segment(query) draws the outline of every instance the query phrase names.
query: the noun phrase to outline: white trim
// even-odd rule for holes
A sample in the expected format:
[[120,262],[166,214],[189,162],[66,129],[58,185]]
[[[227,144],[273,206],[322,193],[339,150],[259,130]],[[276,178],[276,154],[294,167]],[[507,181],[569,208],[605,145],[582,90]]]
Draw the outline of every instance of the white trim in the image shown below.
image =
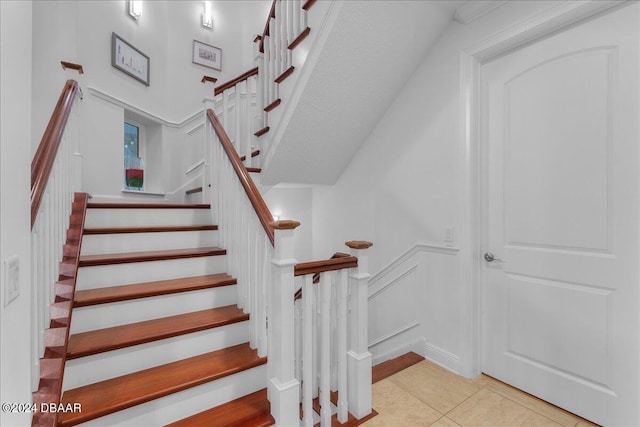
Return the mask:
[[453,19],[458,22],[464,24],[469,24],[486,14],[492,11],[506,2],[506,0],[496,0],[492,1],[467,1],[456,9],[454,13]]
[[460,58],[460,68],[462,150],[461,218],[460,242],[465,254],[461,263],[462,303],[460,374],[470,378],[480,374],[480,277],[481,267],[479,255],[482,250],[481,189],[479,184],[482,172],[480,167],[479,158],[482,148],[481,134],[478,124],[480,109],[480,96],[479,77],[482,64],[498,56],[557,31],[624,3],[624,0],[599,1],[591,0],[580,0],[560,3],[492,35],[462,51]]
[[378,354],[372,358],[372,367],[386,361],[400,356],[405,354],[409,352],[413,352],[422,356],[424,352],[424,338],[419,338],[408,343],[383,354]]
[[189,174],[190,173],[201,166],[205,164],[205,159],[202,159],[190,167],[186,170],[185,174]]
[[425,358],[453,372],[454,373],[459,375],[460,363],[460,357],[441,348],[433,344],[427,342],[425,345]]
[[203,121],[196,126],[190,130],[186,132],[187,135],[191,135],[197,131],[198,130],[202,128],[204,128],[205,123]]
[[369,348],[373,347],[382,343],[415,327],[420,325],[419,321],[414,320],[389,333],[370,342],[368,345]]
[[150,121],[172,128],[180,128],[202,115],[203,110],[199,110],[185,118],[182,121],[176,122],[165,119],[144,110],[127,102],[112,96],[96,88],[90,87],[88,89],[93,96],[125,109],[138,115]]
[[455,255],[459,252],[459,248],[438,245],[417,243],[378,272],[372,275],[369,281],[369,285],[370,287],[391,271],[398,267],[401,264],[419,252],[426,252],[439,253],[451,255]]
[[144,191],[130,190],[122,189],[121,192],[124,193],[140,195],[149,196],[161,196],[163,197],[167,194],[163,193],[153,192]]
[[390,281],[373,292],[369,294],[368,299],[370,301],[377,296],[390,287],[399,282],[403,279],[410,274],[415,272],[418,267],[417,263],[404,272]]

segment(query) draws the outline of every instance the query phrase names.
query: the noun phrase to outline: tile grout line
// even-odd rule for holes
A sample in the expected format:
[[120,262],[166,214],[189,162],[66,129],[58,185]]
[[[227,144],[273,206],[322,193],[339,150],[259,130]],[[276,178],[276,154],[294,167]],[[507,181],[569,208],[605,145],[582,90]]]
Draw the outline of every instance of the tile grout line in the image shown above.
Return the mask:
[[[561,423],[540,412],[534,405],[531,405],[531,408],[524,405],[516,401],[506,394],[498,390],[494,390],[486,387],[481,387],[487,391],[495,393],[520,406],[527,410],[531,411],[547,419],[556,424],[566,427]],[[516,391],[522,393],[535,399],[539,399],[545,406],[555,407],[555,405],[540,399],[535,396],[528,393],[522,390],[516,388],[506,383],[502,383],[512,388]],[[575,427],[579,424],[580,420],[578,418],[572,426]],[[562,408],[556,407],[560,410],[564,410]]]

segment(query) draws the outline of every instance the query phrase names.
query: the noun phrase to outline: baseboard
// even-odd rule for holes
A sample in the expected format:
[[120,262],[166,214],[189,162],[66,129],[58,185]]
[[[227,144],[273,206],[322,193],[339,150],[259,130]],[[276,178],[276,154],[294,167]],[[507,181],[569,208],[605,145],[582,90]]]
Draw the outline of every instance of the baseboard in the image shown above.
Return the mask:
[[424,354],[425,358],[434,363],[441,366],[446,369],[460,376],[460,357],[428,342],[424,344]]
[[[395,348],[392,350],[382,354],[378,354],[372,357],[372,363],[373,366],[402,355],[412,351],[418,354],[423,355],[425,347],[424,339],[419,338]],[[373,351],[369,350],[373,355]]]

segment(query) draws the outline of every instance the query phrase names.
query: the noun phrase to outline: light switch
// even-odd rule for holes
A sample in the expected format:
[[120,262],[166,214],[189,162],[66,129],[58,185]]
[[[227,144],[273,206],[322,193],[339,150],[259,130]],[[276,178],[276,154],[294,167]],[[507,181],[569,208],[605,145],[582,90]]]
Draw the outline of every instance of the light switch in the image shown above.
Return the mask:
[[446,226],[444,230],[444,242],[451,243],[455,242],[454,241],[454,227],[452,226]]
[[14,256],[4,260],[4,269],[5,273],[4,282],[5,289],[4,290],[4,305],[7,306],[19,296],[20,290],[20,264],[18,256]]

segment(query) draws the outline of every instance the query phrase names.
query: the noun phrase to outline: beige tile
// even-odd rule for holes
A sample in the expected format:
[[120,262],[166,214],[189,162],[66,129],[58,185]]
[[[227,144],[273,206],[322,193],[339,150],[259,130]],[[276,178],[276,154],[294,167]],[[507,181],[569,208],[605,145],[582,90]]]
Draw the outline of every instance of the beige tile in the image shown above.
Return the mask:
[[373,385],[372,396],[372,400],[373,406],[379,414],[362,425],[368,427],[408,427],[429,426],[443,415],[402,389],[392,383],[388,378]]
[[434,408],[441,413],[445,414],[473,394],[478,391],[479,387],[472,382],[472,381],[456,375],[447,370],[427,361],[423,361],[394,375],[389,378],[392,382]]
[[488,376],[483,374],[473,380],[474,384],[493,391],[502,395],[519,404],[544,416],[566,427],[573,427],[580,422],[585,422],[584,427],[589,426],[588,421],[536,397]]
[[460,427],[459,425],[445,416],[444,416],[429,427]]
[[478,427],[483,426],[490,427],[507,426],[511,427],[520,426],[534,426],[557,427],[562,426],[556,422],[518,404],[500,394],[494,392],[487,389],[482,389],[463,403],[447,414],[446,416],[463,427],[470,426]]

